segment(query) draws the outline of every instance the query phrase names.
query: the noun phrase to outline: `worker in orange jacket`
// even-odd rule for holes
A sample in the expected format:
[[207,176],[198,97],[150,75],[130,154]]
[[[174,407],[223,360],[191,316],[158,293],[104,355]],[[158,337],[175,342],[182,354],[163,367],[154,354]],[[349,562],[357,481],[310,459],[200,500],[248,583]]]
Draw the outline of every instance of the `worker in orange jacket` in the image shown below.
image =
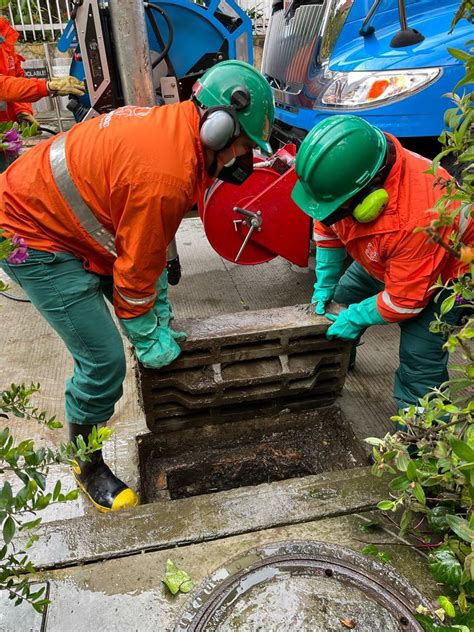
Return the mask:
[[[428,329],[441,302],[436,303],[434,286],[440,277],[444,284],[467,271],[467,266],[415,228],[427,226],[437,215],[432,209],[443,193],[434,176],[426,172],[432,166],[430,161],[403,148],[397,139],[356,116],[339,115],[327,118],[312,129],[298,151],[295,168],[299,179],[292,195],[295,202],[314,219],[314,237],[316,244],[316,282],[312,300],[317,314],[325,314],[327,305],[333,300],[349,307],[338,315],[326,314],[334,322],[326,336],[358,341],[367,326],[398,322],[401,330],[400,365],[395,375],[394,397],[399,407],[416,406],[422,396],[448,379],[447,364],[448,354],[443,348],[444,339]],[[469,209],[462,209],[455,219],[454,227],[464,244],[473,245],[474,228]],[[453,226],[446,226],[441,232],[442,239],[448,243]],[[355,260],[339,279],[348,253]],[[454,308],[445,318],[457,321],[461,311]],[[435,175],[449,180],[449,174],[440,167]]]
[[[121,337],[106,306],[104,296],[112,303],[123,330],[134,346],[137,358],[146,366],[159,369],[177,359],[183,335],[170,328],[171,310],[167,294],[166,251],[185,213],[202,200],[205,190],[215,177],[238,183],[255,146],[267,152],[274,114],[272,91],[260,72],[244,62],[227,61],[210,68],[195,85],[192,100],[158,108],[126,106],[73,127],[69,132],[42,144],[20,157],[0,178],[0,228],[27,243],[29,258],[22,263],[1,263],[8,274],[23,287],[31,301],[63,339],[74,359],[74,372],[66,386],[66,416],[72,436],[89,435],[93,428],[108,421],[121,394],[126,367]],[[78,462],[76,477],[79,484],[101,512],[132,506],[138,502],[136,494],[112,473],[98,452],[90,463]]]
[[[25,59],[15,52],[15,45],[18,38],[18,34],[5,17],[0,15],[0,122],[8,121],[33,123],[37,122],[33,115],[31,103],[48,96],[65,96],[69,94],[80,96],[84,93],[84,84],[76,78],[70,76],[60,77],[54,77],[50,80],[33,78],[26,78],[20,63]],[[0,10],[6,9],[9,4],[10,0],[0,0]]]

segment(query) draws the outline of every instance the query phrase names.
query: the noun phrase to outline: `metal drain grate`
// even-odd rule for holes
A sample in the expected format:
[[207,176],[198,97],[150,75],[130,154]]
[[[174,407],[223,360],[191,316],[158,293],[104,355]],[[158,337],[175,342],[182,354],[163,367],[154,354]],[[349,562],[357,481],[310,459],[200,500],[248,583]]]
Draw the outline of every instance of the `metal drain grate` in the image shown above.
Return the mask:
[[350,345],[339,340],[330,341],[324,338],[329,324],[326,319],[309,313],[307,305],[217,316],[206,320],[193,320],[177,322],[175,328],[189,332],[188,340],[181,344],[183,353],[172,365],[160,370],[153,370],[138,366],[141,400],[149,429],[154,432],[223,419],[246,417],[253,411],[268,413],[296,402],[301,407],[317,407],[330,405],[342,389],[347,369]]
[[202,585],[183,610],[175,627],[174,632],[247,632],[269,630],[273,632],[286,632],[290,630],[310,630],[314,632],[329,632],[347,629],[340,621],[352,622],[356,632],[423,632],[413,613],[418,604],[428,605],[425,598],[392,569],[343,547],[317,542],[282,542],[255,549],[214,572]]

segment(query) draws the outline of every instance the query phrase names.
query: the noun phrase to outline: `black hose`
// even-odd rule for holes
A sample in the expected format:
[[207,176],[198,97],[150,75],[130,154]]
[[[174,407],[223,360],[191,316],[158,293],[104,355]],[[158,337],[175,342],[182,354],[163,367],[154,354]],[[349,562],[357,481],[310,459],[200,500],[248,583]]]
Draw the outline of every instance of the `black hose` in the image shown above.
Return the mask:
[[11,295],[6,292],[0,292],[0,297],[4,297],[8,299],[16,302],[27,303],[31,303],[30,299],[26,298],[22,298],[16,297]]
[[41,126],[41,124],[38,128],[39,131],[46,132],[52,135],[56,135],[60,132],[58,132],[47,127]]
[[[150,2],[145,2],[145,10],[150,21],[154,34],[158,42],[163,48],[157,59],[152,64],[153,69],[167,56],[173,42],[174,32],[171,21],[167,13],[162,8],[155,4]],[[159,30],[155,19],[152,12],[153,10],[157,11],[165,20],[168,28],[168,40],[165,46],[164,41]]]

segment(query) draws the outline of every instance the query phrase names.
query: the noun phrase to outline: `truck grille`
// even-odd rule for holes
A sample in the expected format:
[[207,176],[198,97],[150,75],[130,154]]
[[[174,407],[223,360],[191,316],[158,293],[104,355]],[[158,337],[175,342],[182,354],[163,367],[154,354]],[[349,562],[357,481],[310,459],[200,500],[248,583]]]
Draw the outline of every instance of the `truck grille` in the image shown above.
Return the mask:
[[293,93],[298,93],[304,85],[309,65],[314,55],[315,47],[320,29],[325,8],[324,4],[313,4],[297,7],[290,19],[284,16],[290,13],[282,9],[272,15],[265,41],[262,63],[262,71],[270,80],[275,88]]

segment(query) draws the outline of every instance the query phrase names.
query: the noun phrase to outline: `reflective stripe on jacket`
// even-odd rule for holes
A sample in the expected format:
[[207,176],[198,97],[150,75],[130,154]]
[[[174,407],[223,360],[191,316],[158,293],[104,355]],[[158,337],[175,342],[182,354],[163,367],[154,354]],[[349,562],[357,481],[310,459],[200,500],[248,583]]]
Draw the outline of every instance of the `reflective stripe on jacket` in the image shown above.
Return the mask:
[[25,59],[16,53],[15,44],[18,38],[18,34],[5,18],[0,17],[0,122],[7,121],[16,121],[19,113],[33,114],[31,103],[49,95],[46,79],[26,78],[20,63]]
[[205,169],[199,134],[199,116],[193,104],[189,101],[166,106],[150,108],[127,106],[86,122],[75,125],[65,136],[65,152],[67,172],[80,198],[106,233],[112,234],[117,257],[90,234],[70,205],[74,205],[64,193],[53,175],[51,164],[51,146],[58,138],[46,141],[25,153],[0,178],[0,227],[23,237],[29,246],[40,250],[71,252],[83,260],[85,268],[95,273],[114,276],[114,304],[117,315],[122,318],[131,318],[151,310],[155,296],[155,284],[165,266],[167,246],[174,236],[183,217],[210,184]]
[[[387,134],[396,145],[397,159],[385,183],[385,188],[389,194],[389,202],[381,215],[373,222],[365,224],[358,223],[352,217],[346,218],[329,227],[316,221],[314,225],[314,238],[318,247],[345,247],[349,254],[357,261],[375,278],[385,283],[385,290],[378,295],[377,304],[382,317],[389,322],[395,322],[415,316],[426,306],[433,292],[432,288],[440,275],[444,282],[456,277],[467,268],[440,246],[429,240],[424,232],[413,232],[418,227],[428,226],[437,215],[431,210],[442,194],[441,188],[435,186],[435,177],[426,173],[432,162],[403,148],[397,139]],[[463,219],[463,244],[472,245],[474,238],[474,228],[472,220],[465,221],[468,214],[466,209]],[[448,242],[452,227],[446,227],[441,234],[444,240]],[[440,168],[437,175],[449,179],[447,172]],[[454,222],[457,229],[460,225],[459,215]]]

